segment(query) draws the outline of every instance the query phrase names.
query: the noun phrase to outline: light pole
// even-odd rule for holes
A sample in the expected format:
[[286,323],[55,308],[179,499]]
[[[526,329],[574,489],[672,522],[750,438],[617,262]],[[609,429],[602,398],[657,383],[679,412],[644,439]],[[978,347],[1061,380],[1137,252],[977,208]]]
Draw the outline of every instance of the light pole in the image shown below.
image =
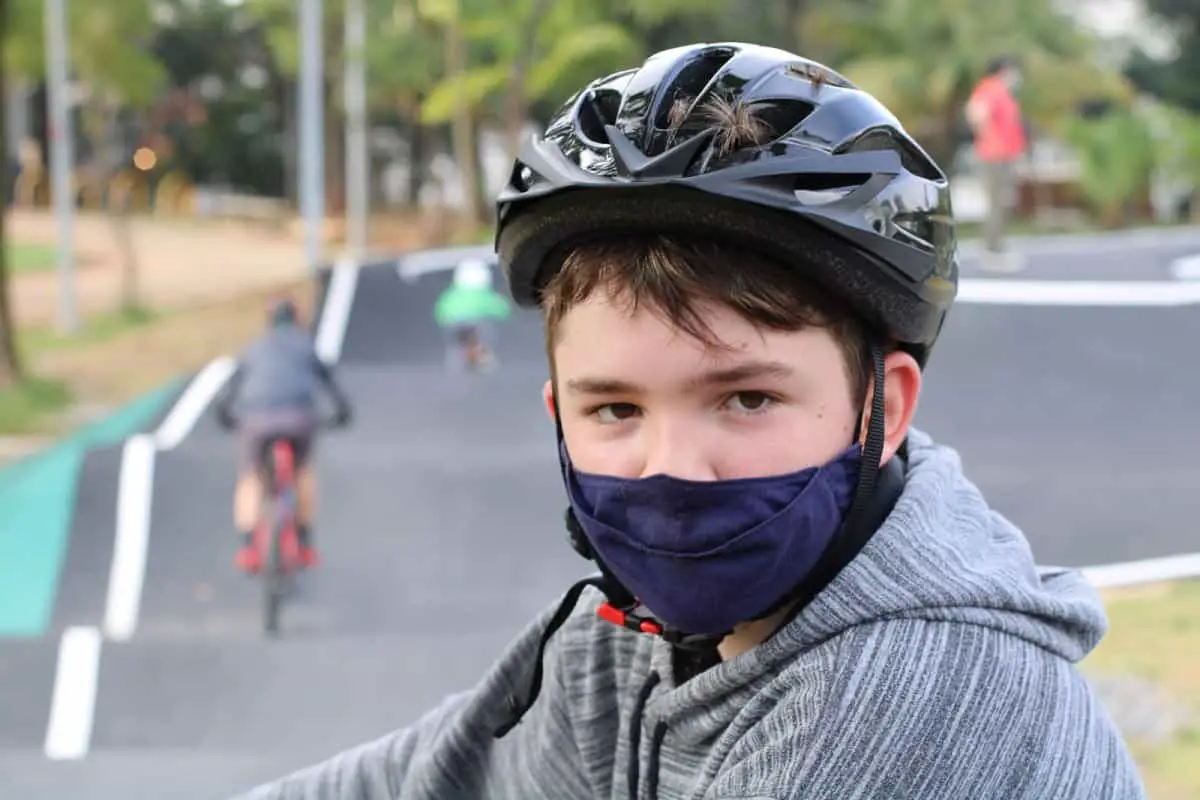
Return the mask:
[[45,0],[44,12],[50,124],[48,130],[52,193],[58,227],[59,250],[58,259],[59,293],[58,322],[63,333],[74,333],[78,328],[75,288],[75,271],[73,241],[73,228],[75,201],[72,184],[74,135],[71,117],[71,105],[68,63],[68,42],[65,0]]
[[324,148],[323,135],[324,119],[323,94],[323,0],[299,0],[300,70],[298,93],[299,139],[299,199],[305,226],[305,245],[308,268],[314,274],[318,270],[323,254],[324,200]]

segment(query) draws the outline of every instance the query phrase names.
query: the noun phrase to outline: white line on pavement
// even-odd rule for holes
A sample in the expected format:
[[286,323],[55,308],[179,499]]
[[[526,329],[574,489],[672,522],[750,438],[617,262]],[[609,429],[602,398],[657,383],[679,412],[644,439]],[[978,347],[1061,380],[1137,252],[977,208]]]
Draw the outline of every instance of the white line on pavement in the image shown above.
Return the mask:
[[1190,578],[1200,577],[1200,553],[1194,553],[1083,568],[1082,572],[1092,585],[1098,588],[1110,588]]
[[209,404],[229,379],[236,366],[236,360],[228,356],[215,359],[197,373],[153,434],[156,446],[163,450],[169,450],[178,446],[191,431]]
[[70,627],[63,632],[60,642],[49,719],[44,746],[45,755],[52,760],[77,760],[86,756],[90,745],[102,642],[100,631],[96,627]]
[[329,365],[339,360],[356,292],[360,268],[359,264],[350,260],[344,260],[337,263],[332,269],[318,328],[315,338],[315,346],[318,356]]
[[960,280],[957,302],[984,304],[1018,305],[1135,307],[1156,307],[1200,304],[1200,282],[1156,281],[1114,281],[991,279],[964,279]]
[[434,250],[422,251],[405,256],[397,262],[396,269],[400,278],[407,282],[414,282],[423,275],[452,270],[462,261],[470,259],[478,259],[493,263],[497,257],[493,246],[467,246]]
[[1171,274],[1176,280],[1185,281],[1200,281],[1200,254],[1196,254],[1176,259],[1171,263],[1170,268]]
[[133,635],[138,620],[149,542],[156,450],[154,437],[140,433],[126,440],[123,451],[117,498],[117,516],[114,549],[108,585],[104,623],[106,637],[119,641],[127,640]]

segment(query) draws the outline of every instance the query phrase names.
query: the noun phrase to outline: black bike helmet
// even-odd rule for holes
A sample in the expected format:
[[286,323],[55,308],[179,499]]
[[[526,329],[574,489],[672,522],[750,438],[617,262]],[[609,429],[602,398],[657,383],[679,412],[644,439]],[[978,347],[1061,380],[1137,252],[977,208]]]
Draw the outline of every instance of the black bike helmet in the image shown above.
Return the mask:
[[958,264],[947,177],[884,106],[840,75],[821,65],[779,49],[740,43],[690,45],[653,54],[641,67],[596,80],[564,104],[541,135],[523,144],[507,184],[498,197],[497,251],[515,301],[523,306],[537,305],[541,288],[559,266],[567,250],[591,238],[643,233],[714,238],[755,250],[799,270],[840,298],[924,364],[957,292]]

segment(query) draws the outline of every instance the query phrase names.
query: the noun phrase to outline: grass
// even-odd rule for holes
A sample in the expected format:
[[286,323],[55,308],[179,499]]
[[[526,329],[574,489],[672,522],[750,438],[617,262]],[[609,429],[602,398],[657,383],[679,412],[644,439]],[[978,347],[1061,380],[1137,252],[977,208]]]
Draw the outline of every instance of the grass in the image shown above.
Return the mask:
[[35,358],[41,353],[58,349],[84,346],[108,340],[131,330],[153,322],[159,315],[150,309],[138,309],[114,312],[89,317],[75,334],[62,334],[55,328],[39,326],[24,328],[19,335],[19,344],[26,359]]
[[71,392],[63,381],[39,378],[28,378],[20,385],[12,389],[0,390],[0,436],[41,434],[47,430],[47,416],[65,410],[71,401]]
[[1186,721],[1164,741],[1145,741],[1130,737],[1130,746],[1138,762],[1150,796],[1158,800],[1182,800],[1200,797],[1200,582],[1192,581],[1158,585],[1153,587],[1108,594],[1105,599],[1110,622],[1110,633],[1084,664],[1084,670],[1095,676],[1139,679],[1158,690],[1165,708],[1180,712]]
[[58,250],[56,246],[50,245],[10,242],[7,246],[7,264],[10,270],[15,274],[36,272],[48,270],[56,266],[58,259]]
[[0,391],[0,436],[42,435],[55,432],[54,417],[67,410],[75,394],[66,376],[46,376],[38,368],[39,362],[47,352],[85,347],[117,337],[125,332],[150,322],[156,317],[153,313],[141,310],[94,316],[86,320],[75,335],[64,335],[51,328],[33,327],[18,331],[18,345],[30,376],[19,386]]

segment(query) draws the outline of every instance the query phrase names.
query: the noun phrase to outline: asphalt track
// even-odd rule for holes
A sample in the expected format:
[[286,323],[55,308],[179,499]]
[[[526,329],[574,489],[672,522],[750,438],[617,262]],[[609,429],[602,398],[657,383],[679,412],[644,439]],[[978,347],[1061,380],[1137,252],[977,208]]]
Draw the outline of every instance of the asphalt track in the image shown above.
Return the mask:
[[[234,445],[207,416],[178,448],[160,454],[156,468],[149,554],[138,629],[131,641],[103,645],[89,755],[77,763],[50,763],[42,753],[57,650],[56,639],[0,642],[0,798],[216,798],[405,724],[448,692],[469,686],[526,619],[556,598],[586,566],[570,549],[561,530],[562,493],[554,461],[553,432],[538,398],[546,373],[537,317],[521,313],[502,331],[500,372],[486,377],[448,376],[442,369],[441,338],[430,322],[430,308],[448,275],[436,272],[405,284],[388,264],[361,271],[338,371],[358,407],[355,427],[323,437],[316,456],[323,481],[317,534],[326,562],[303,580],[301,595],[286,610],[284,640],[265,643],[259,632],[259,584],[233,572],[229,509],[234,473]],[[955,310],[929,369],[917,424],[961,450],[968,472],[1001,511],[1023,526],[1040,562],[1082,566],[1200,550],[1199,427],[1192,422],[1199,383],[1192,353],[1200,335],[1200,307],[1112,308],[964,305]],[[88,457],[55,625],[96,624],[104,611],[120,450],[111,448]],[[1164,239],[1121,248],[1092,241],[1032,256],[1023,278],[1162,279],[1172,258],[1200,250],[1200,242]]]

